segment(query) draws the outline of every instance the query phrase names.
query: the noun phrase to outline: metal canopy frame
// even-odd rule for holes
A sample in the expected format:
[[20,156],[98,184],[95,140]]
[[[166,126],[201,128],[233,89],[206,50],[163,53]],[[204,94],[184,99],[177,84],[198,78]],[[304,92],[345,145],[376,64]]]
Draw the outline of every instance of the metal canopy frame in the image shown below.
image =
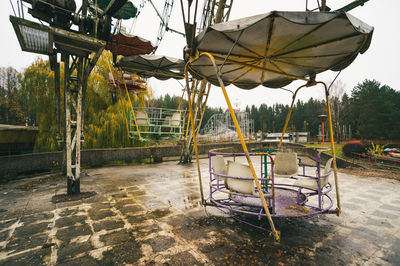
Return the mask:
[[37,53],[45,55],[53,55],[58,52],[66,52],[74,55],[83,56],[88,56],[92,53],[97,53],[103,50],[106,42],[98,39],[75,32],[69,31],[54,27],[44,25],[13,16],[10,16],[10,20],[13,26],[22,50],[29,52]]
[[360,54],[364,53],[369,47],[373,32],[373,28],[349,14],[341,12],[283,12],[273,11],[273,12],[231,21],[223,24],[217,24],[209,27],[195,38],[194,45],[195,52],[190,60],[189,70],[193,77],[200,79],[204,79],[218,86],[218,79],[212,65],[206,56],[199,54],[206,53],[212,54],[215,59],[225,85],[233,84],[244,89],[251,89],[260,85],[272,88],[277,88],[285,86],[296,80],[307,80],[319,73],[328,70],[339,71],[347,67]]
[[117,64],[122,70],[129,72],[134,73],[144,78],[154,77],[160,80],[166,80],[170,78],[179,79],[184,79],[183,69],[184,70],[185,63],[183,60],[170,57],[166,56],[142,55],[135,55],[121,58]]

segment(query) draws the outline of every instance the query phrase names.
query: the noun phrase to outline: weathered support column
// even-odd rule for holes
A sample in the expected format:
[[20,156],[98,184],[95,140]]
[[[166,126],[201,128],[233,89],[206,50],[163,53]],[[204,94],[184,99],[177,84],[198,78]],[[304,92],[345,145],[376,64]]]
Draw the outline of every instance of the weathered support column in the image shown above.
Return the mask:
[[[64,94],[65,134],[65,146],[64,150],[65,164],[67,179],[67,195],[80,194],[80,157],[81,143],[82,121],[82,104],[83,88],[86,81],[84,77],[84,57],[72,57],[67,54],[64,57]],[[70,58],[72,58],[72,61],[70,65]]]

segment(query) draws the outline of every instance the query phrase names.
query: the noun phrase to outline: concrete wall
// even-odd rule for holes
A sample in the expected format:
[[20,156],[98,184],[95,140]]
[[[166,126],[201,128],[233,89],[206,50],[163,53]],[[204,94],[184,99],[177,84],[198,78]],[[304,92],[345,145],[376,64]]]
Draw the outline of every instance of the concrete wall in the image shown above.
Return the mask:
[[0,178],[7,177],[12,177],[24,173],[28,173],[41,172],[50,170],[55,169],[60,169],[60,164],[61,166],[63,156],[62,152],[51,152],[49,153],[38,153],[19,155],[8,156],[4,156],[0,157]]
[[[316,159],[316,149],[312,148],[308,148],[301,144],[291,143],[283,143],[284,146],[292,147],[296,147],[296,152],[301,155],[304,155],[312,159]],[[339,168],[345,168],[350,166],[357,167],[361,167],[358,165],[353,163],[337,157],[336,160],[338,169]],[[328,154],[324,153],[321,153],[320,158],[321,156],[321,163],[324,164],[332,157]],[[268,144],[265,146],[268,147]]]
[[[176,145],[172,146],[139,147],[116,149],[99,149],[83,150],[81,154],[81,165],[84,167],[101,166],[105,163],[115,161],[126,161],[150,159],[155,162],[159,162],[163,160],[163,158],[180,156],[182,147],[181,145]],[[7,177],[12,177],[21,174],[60,170],[63,160],[63,152],[51,152],[49,153],[38,153],[10,156],[4,156],[0,157],[0,178]],[[234,143],[222,143],[202,144],[198,146],[200,154],[208,154],[209,150],[217,148],[222,148],[233,147],[235,152],[241,152],[241,144],[236,142]],[[252,142],[247,144],[249,150],[260,145],[260,144]]]
[[[108,162],[117,161],[126,161],[150,159],[155,162],[161,162],[163,158],[180,156],[182,145],[175,145],[173,146],[137,147],[132,148],[112,149],[101,149],[83,150],[81,154],[81,163],[83,167],[101,166]],[[52,152],[50,153],[38,153],[22,155],[8,156],[4,156],[0,157],[0,178],[16,176],[22,174],[60,170],[63,158],[62,152]],[[233,143],[222,143],[202,144],[198,146],[200,154],[208,154],[209,150],[225,148],[233,148],[229,151],[236,152],[243,152],[240,143],[235,142]],[[300,154],[306,155],[311,158],[315,158],[316,154],[314,149],[305,148],[297,144],[286,144],[289,146],[295,146],[299,148],[295,150]],[[337,167],[344,168],[353,164],[337,157]],[[249,150],[253,148],[261,148],[262,143],[251,142],[246,144]],[[322,154],[321,157],[323,165],[330,157],[326,154]]]

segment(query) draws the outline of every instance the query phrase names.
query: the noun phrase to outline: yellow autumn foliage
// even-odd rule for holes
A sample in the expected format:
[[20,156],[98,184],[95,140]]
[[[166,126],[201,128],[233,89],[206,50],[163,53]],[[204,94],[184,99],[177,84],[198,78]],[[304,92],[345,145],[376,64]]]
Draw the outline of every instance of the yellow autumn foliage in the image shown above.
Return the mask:
[[[109,70],[114,71],[111,53],[104,51],[97,64],[89,77],[84,107],[84,138],[83,149],[96,148],[118,148],[138,145],[129,138],[128,125],[127,125],[130,106],[126,92],[117,93],[117,101],[113,103],[111,95],[113,88],[109,83],[108,76]],[[34,151],[38,152],[59,150],[62,147],[59,147],[56,139],[56,121],[55,102],[54,79],[54,72],[52,72],[48,61],[38,58],[35,62],[24,70],[21,80],[22,85],[21,89],[21,93],[28,106],[28,115],[33,123],[39,127],[39,132],[35,146]],[[145,106],[151,95],[151,90],[150,93],[141,93],[137,95],[130,93],[133,106]],[[61,80],[61,114],[63,109],[63,80]],[[63,78],[63,65],[61,65],[61,79]]]

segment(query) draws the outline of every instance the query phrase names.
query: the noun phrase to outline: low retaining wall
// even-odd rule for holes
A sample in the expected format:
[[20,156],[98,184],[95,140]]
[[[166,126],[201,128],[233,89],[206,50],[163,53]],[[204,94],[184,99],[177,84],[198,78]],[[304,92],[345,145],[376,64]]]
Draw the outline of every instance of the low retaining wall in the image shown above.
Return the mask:
[[[345,160],[341,158],[336,157],[336,163],[338,168],[345,168],[351,166],[356,167],[360,167],[360,166],[353,163]],[[314,154],[316,153],[315,149],[305,148],[299,148],[301,149],[301,153],[306,155],[311,158],[315,158],[316,155]],[[320,157],[321,159],[321,163],[324,165],[332,156],[328,154],[324,153],[321,153]]]
[[[81,163],[82,167],[87,167],[100,166],[108,162],[117,161],[126,161],[150,159],[155,162],[161,162],[163,158],[180,156],[183,145],[175,145],[173,146],[135,147],[130,148],[108,149],[99,149],[83,150],[81,154]],[[21,174],[25,174],[60,170],[63,160],[63,152],[50,152],[48,153],[37,153],[21,155],[7,156],[0,157],[0,178],[17,176]],[[230,142],[228,143],[221,143],[201,144],[198,146],[199,150],[199,154],[208,154],[209,150],[213,149],[228,148],[232,148],[231,152],[242,152],[242,148],[239,142]],[[297,152],[311,158],[315,158],[315,149],[306,148],[302,145],[290,144],[290,146],[298,146]],[[337,158],[337,167],[342,168],[350,166],[358,166],[340,158]],[[263,144],[255,142],[249,142],[247,145],[249,150],[256,148],[260,148]],[[321,155],[323,165],[331,156],[323,153]]]
[[[82,150],[81,155],[81,163],[82,167],[87,167],[100,166],[108,162],[117,161],[126,161],[150,159],[156,162],[161,162],[163,158],[180,156],[182,148],[182,145],[174,145],[172,146],[136,147],[129,148],[109,149],[100,149]],[[48,153],[38,153],[10,156],[4,156],[0,157],[0,178],[16,176],[20,174],[24,174],[60,170],[63,160],[63,152],[50,152]],[[233,147],[235,152],[239,152],[242,151],[240,143],[235,142],[233,143],[223,143],[201,144],[198,146],[199,150],[199,154],[208,154],[209,150],[217,148],[224,148]],[[249,150],[260,146],[260,143],[251,142],[247,143]]]
[[[283,143],[284,146],[292,147],[296,147],[296,151],[298,154],[306,156],[312,159],[316,159],[316,149],[308,147],[305,146],[305,145],[293,143]],[[360,166],[344,159],[336,157],[336,161],[338,169],[339,168],[345,168],[350,166],[355,167],[360,167]],[[324,165],[332,156],[326,153],[321,153],[320,157],[321,159],[321,163]],[[268,148],[269,145],[264,146]]]

